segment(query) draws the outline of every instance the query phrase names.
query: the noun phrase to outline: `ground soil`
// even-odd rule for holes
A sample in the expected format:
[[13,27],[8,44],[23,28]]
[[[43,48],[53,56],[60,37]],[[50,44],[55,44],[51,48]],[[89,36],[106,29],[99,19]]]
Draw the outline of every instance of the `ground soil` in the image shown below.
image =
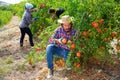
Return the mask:
[[[55,73],[53,77],[49,79],[46,78],[46,75],[48,71],[46,62],[47,61],[43,60],[33,65],[29,65],[27,61],[24,65],[24,69],[21,70],[21,68],[23,64],[26,60],[26,55],[29,54],[31,47],[29,43],[28,37],[27,35],[25,36],[24,45],[21,49],[21,47],[19,47],[20,33],[20,31],[18,26],[19,22],[20,22],[18,17],[17,16],[13,16],[13,17],[8,25],[3,26],[5,27],[0,28],[0,69],[4,69],[2,70],[4,71],[0,73],[0,80],[120,80],[120,59],[117,58],[116,55],[113,55],[113,58],[114,60],[112,64],[108,63],[103,63],[97,60],[91,58],[87,64],[87,66],[83,69],[82,73],[78,73],[74,71],[63,69],[59,65],[59,68],[57,64],[55,67],[56,67],[54,73]],[[12,61],[11,63],[3,63],[8,57],[13,60]],[[11,67],[10,70],[5,73],[4,72],[7,69],[3,66],[7,66]],[[36,40],[33,41],[36,42]]]

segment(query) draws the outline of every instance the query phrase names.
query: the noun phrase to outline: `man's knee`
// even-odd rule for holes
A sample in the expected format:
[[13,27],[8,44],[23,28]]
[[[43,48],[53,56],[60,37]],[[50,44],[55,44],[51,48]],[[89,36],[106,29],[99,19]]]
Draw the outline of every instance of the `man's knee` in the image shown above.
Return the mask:
[[56,46],[53,44],[49,44],[46,49],[47,50],[51,49]]

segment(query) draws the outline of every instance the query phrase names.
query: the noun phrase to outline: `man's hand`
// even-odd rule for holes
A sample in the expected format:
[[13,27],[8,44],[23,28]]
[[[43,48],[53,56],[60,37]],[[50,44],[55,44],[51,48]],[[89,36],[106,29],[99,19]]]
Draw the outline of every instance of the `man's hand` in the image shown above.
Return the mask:
[[34,20],[38,20],[38,19],[37,15],[34,19]]
[[33,10],[32,8],[33,12],[37,12],[37,9],[35,7]]
[[55,40],[55,44],[59,44],[59,41],[57,40]]
[[67,44],[67,42],[68,42],[66,38],[62,38],[58,39],[54,39],[56,44],[60,44],[59,43],[63,44]]
[[63,43],[61,42],[62,38],[58,39],[54,39],[54,40],[56,44]]

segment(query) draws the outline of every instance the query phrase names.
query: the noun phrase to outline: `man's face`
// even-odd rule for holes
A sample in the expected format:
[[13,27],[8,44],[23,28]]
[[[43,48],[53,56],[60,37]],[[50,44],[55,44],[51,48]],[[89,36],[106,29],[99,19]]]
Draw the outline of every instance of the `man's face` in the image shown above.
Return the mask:
[[55,16],[55,13],[50,13],[52,18],[56,17]]
[[34,8],[30,9],[29,8],[29,12],[33,12],[38,11]]
[[63,29],[67,32],[69,32],[71,28],[71,24],[69,23],[64,23],[63,25]]

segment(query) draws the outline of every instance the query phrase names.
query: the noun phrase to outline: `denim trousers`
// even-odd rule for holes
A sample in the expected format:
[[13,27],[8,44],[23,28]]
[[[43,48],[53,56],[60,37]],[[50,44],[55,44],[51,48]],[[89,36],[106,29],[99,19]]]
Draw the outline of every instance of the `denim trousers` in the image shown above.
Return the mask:
[[49,69],[53,69],[53,62],[54,58],[53,60],[54,56],[55,55],[59,57],[63,57],[65,61],[66,62],[68,54],[69,54],[69,50],[64,49],[55,45],[56,44],[49,44],[46,49],[46,55],[48,67]]

